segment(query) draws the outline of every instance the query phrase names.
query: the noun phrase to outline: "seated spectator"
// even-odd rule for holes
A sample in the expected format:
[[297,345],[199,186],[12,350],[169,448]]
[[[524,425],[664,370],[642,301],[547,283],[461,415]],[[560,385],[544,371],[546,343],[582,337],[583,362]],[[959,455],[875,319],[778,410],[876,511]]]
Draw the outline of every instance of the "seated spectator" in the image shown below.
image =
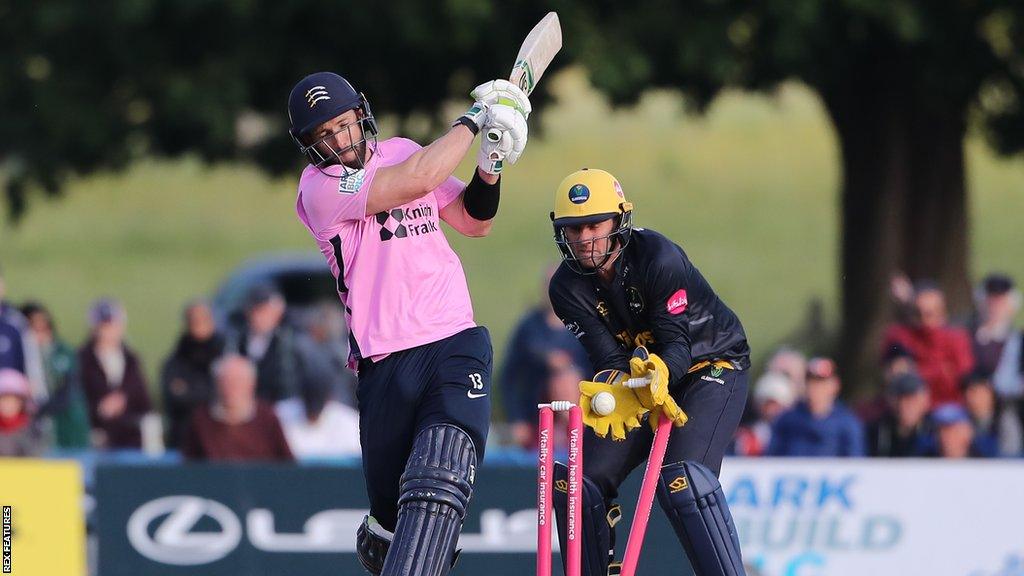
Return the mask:
[[8,368],[2,368],[0,372],[0,457],[13,457],[36,456],[42,453],[44,448],[41,434],[32,417],[31,389],[27,379],[21,372]]
[[979,456],[973,446],[974,430],[969,414],[959,403],[947,403],[939,406],[932,411],[932,418],[937,430],[937,447],[934,455],[944,458],[963,458]]
[[170,448],[179,448],[185,428],[195,408],[209,404],[213,396],[213,386],[211,367],[214,361],[224,353],[224,339],[217,332],[210,305],[203,301],[189,303],[184,312],[185,331],[179,338],[174,350],[164,364],[161,374],[161,389],[165,413],[169,423],[165,443]]
[[977,455],[983,457],[1015,457],[1021,455],[1022,445],[1022,428],[1015,412],[998,406],[995,391],[989,378],[983,374],[975,373],[966,383],[964,389],[965,405],[974,429],[974,449]]
[[214,362],[213,369],[217,396],[211,405],[198,407],[194,413],[182,445],[182,454],[189,460],[259,460],[290,461],[294,460],[280,423],[271,406],[256,397],[257,375],[255,366],[250,359],[232,353]]
[[90,338],[78,353],[82,385],[88,402],[93,436],[93,443],[97,448],[114,449],[141,449],[142,443],[140,422],[152,409],[146,378],[137,354],[123,342],[127,319],[123,306],[115,300],[102,299],[94,303],[89,312]]
[[769,360],[765,371],[770,372],[779,373],[787,376],[794,386],[795,393],[799,396],[803,395],[804,391],[807,368],[807,359],[805,355],[799,351],[784,345],[776,351]]
[[790,410],[780,415],[773,427],[768,454],[776,456],[825,457],[855,457],[864,455],[864,431],[860,422],[850,410],[837,399],[840,391],[840,383],[833,360],[824,358],[815,358],[808,362],[805,398]]
[[331,398],[355,409],[357,379],[355,373],[348,366],[349,347],[347,342],[348,334],[341,307],[335,302],[324,302],[312,308],[303,321],[304,332],[296,336],[296,347],[300,360],[301,380],[316,379],[327,383]]
[[357,411],[333,398],[330,381],[311,378],[304,381],[300,397],[279,402],[275,408],[289,446],[297,458],[322,458],[356,456],[360,455],[359,418]]
[[916,316],[912,322],[895,324],[888,328],[884,337],[883,353],[893,346],[898,345],[910,351],[914,358],[919,374],[928,385],[933,407],[948,402],[962,402],[961,383],[971,371],[974,364],[969,335],[963,329],[948,326],[945,299],[941,290],[935,284],[925,283],[919,286],[914,297]]
[[30,333],[40,354],[43,367],[44,383],[48,391],[48,399],[38,411],[36,418],[51,418],[53,423],[55,447],[65,449],[88,448],[90,427],[87,402],[79,380],[77,358],[74,350],[58,336],[54,322],[48,310],[39,303],[29,302],[22,307],[22,312],[28,323]]
[[871,397],[855,406],[855,413],[861,421],[870,427],[879,424],[882,418],[892,414],[896,411],[896,401],[897,395],[890,390],[892,383],[903,375],[912,374],[919,379],[917,372],[916,364],[910,351],[898,344],[894,344],[883,352],[882,363],[882,377],[880,389]]
[[884,457],[926,457],[935,451],[934,436],[928,416],[930,402],[928,390],[922,379],[912,372],[897,375],[887,387],[887,393],[890,398],[890,408],[880,419],[869,426],[867,437],[868,452],[871,456]]
[[[514,330],[505,353],[500,379],[504,412],[509,423],[513,444],[525,448],[535,445],[537,409],[537,404],[547,402],[553,385],[557,386],[557,380],[574,379],[578,382],[593,375],[586,353],[574,335],[567,330],[552,308],[546,292],[548,283],[557,267],[551,266],[545,272],[542,301],[522,317]],[[578,389],[576,395],[569,399],[578,400]]]
[[301,370],[299,355],[296,349],[296,335],[290,327],[283,324],[287,303],[276,289],[268,285],[261,285],[253,288],[247,296],[245,309],[246,325],[242,332],[236,336],[227,348],[251,359],[256,365],[258,377],[257,394],[260,398],[272,403],[297,396],[300,390]]
[[780,373],[768,372],[760,377],[754,386],[753,399],[756,412],[756,420],[751,424],[741,426],[737,431],[734,454],[744,456],[762,456],[770,446],[772,426],[780,415],[791,408],[796,400],[795,386],[788,377]]

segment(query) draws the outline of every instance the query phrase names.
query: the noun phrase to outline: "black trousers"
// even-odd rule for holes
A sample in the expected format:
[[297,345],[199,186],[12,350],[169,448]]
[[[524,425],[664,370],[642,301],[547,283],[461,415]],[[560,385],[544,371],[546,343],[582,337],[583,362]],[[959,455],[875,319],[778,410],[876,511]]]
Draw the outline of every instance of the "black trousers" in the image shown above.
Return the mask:
[[490,402],[493,355],[489,333],[485,328],[476,326],[440,341],[391,354],[379,362],[361,361],[357,391],[363,469],[371,514],[387,530],[394,531],[397,521],[400,478],[405,469],[414,439],[421,430],[436,424],[453,424],[466,432],[473,441],[478,462],[482,461],[488,432],[491,408]]

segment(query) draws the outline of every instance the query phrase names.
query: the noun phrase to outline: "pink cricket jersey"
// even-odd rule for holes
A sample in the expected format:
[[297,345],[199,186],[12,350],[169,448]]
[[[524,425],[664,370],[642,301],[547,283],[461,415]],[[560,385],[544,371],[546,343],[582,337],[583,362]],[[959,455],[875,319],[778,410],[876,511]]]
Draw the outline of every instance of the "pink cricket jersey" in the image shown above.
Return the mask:
[[337,288],[355,344],[351,361],[358,357],[378,360],[387,354],[438,341],[475,325],[465,273],[458,257],[448,244],[440,226],[439,211],[456,199],[464,188],[463,182],[451,176],[441,186],[419,199],[387,211],[366,215],[368,191],[379,168],[399,164],[421,147],[413,141],[402,138],[392,138],[379,143],[366,168],[342,178],[340,165],[325,169],[334,176],[327,176],[309,164],[300,178],[296,208],[299,218],[313,236],[337,281]]

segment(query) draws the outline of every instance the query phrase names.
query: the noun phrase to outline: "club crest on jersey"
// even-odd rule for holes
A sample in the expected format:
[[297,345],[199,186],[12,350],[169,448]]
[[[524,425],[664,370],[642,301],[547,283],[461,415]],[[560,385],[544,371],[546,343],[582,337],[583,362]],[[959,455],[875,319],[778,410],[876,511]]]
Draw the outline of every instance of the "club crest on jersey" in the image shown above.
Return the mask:
[[573,321],[569,322],[565,322],[565,326],[567,330],[571,333],[578,339],[585,335],[585,332],[582,328],[578,322]]
[[339,183],[338,194],[353,195],[360,189],[365,177],[365,170],[358,170],[340,178]]
[[687,293],[685,289],[679,289],[669,297],[666,306],[668,313],[675,315],[681,314],[687,309],[688,305]]
[[319,102],[323,100],[330,100],[331,98],[325,87],[321,85],[319,86],[315,86],[308,90],[305,95],[309,104],[310,108],[312,108]]
[[569,189],[568,196],[570,201],[575,204],[581,204],[586,202],[590,196],[589,188],[583,184],[575,184]]

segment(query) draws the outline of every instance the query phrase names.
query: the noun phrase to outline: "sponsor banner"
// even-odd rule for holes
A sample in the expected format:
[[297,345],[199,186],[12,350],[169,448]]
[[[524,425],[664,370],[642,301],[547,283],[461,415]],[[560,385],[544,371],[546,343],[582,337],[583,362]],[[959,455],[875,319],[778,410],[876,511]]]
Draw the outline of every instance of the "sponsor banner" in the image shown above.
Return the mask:
[[80,468],[73,462],[66,462],[0,458],[0,509],[2,513],[2,561],[0,573],[27,576],[42,575],[83,576],[86,570],[85,553],[85,523],[83,513],[83,486]]
[[[734,459],[726,462],[722,478],[752,575],[807,576],[858,574],[927,574],[931,576],[1005,576],[1024,566],[1024,539],[1020,538],[1019,520],[1024,514],[1024,463],[911,461]],[[363,575],[355,555],[355,530],[367,509],[361,470],[354,468],[319,466],[222,465],[150,466],[103,465],[98,468],[96,485],[100,573],[105,576],[149,574],[230,575],[244,574]],[[479,470],[470,513],[459,544],[464,549],[456,573],[522,576],[534,572],[536,537],[536,471],[531,467],[484,466]],[[669,525],[655,505],[640,562],[638,574],[689,574],[688,563]],[[620,554],[624,547],[642,472],[641,466],[624,485],[620,499],[625,515],[618,528]]]

